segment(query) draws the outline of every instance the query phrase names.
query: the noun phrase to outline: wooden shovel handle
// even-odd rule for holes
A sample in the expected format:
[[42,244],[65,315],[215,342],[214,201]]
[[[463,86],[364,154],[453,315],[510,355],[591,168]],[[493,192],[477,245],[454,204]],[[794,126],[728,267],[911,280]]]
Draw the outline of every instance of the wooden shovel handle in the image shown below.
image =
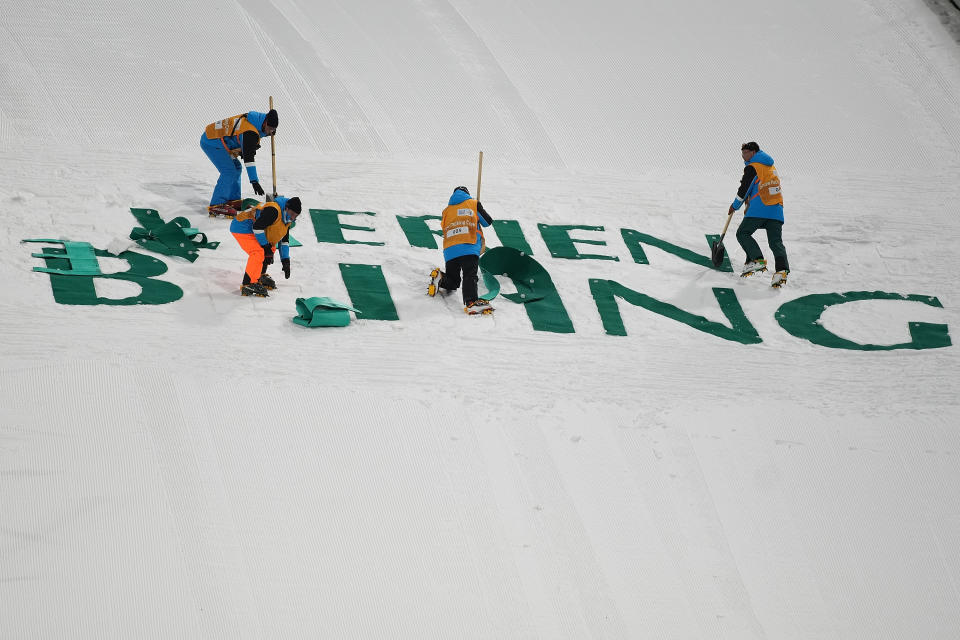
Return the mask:
[[482,173],[483,157],[483,152],[481,151],[479,152],[477,188],[475,197],[478,201],[480,196],[481,182]]
[[721,239],[724,237],[727,230],[729,226],[731,219],[732,221],[733,212],[730,212],[727,219],[722,231],[721,235]]
[[[275,131],[273,136],[271,134],[271,152],[272,174],[273,191],[272,192],[274,198],[277,198],[277,188],[276,165],[275,135]],[[274,107],[273,98],[271,95],[269,98],[269,107],[271,111]]]

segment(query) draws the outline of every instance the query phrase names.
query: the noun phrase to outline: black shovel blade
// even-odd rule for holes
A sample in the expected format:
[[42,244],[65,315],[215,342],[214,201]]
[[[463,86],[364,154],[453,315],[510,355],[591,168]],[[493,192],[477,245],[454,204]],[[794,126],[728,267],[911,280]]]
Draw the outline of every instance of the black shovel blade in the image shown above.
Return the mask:
[[725,254],[725,249],[722,242],[718,240],[713,243],[711,247],[711,260],[713,265],[718,268],[722,265]]

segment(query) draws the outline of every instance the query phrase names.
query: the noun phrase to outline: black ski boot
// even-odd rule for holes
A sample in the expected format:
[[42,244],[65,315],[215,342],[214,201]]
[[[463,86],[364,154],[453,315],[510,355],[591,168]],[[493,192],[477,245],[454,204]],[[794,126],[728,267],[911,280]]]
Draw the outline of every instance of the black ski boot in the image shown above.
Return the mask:
[[248,283],[241,286],[241,296],[247,296],[268,297],[269,294],[267,289],[261,283]]
[[265,273],[259,277],[258,284],[262,285],[268,291],[277,289],[276,283],[272,277]]

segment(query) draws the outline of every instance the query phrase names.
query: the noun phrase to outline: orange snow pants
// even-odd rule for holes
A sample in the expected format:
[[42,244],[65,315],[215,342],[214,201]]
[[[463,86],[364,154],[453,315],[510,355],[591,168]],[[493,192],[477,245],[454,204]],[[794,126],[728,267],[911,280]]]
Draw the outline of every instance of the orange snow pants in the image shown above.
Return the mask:
[[251,282],[257,282],[261,276],[264,257],[264,250],[256,240],[254,234],[250,234],[232,233],[239,245],[248,255],[245,272],[249,277]]

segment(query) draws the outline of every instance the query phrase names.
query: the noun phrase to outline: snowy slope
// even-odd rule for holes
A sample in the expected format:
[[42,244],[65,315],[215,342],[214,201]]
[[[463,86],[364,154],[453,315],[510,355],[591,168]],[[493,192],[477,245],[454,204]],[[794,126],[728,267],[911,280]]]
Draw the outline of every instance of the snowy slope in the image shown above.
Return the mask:
[[[222,0],[197,6],[163,0],[135,9],[116,1],[17,4],[3,0],[0,45],[0,194],[6,210],[0,259],[10,289],[0,308],[0,638],[864,638],[954,638],[960,635],[960,453],[957,345],[936,344],[925,331],[956,341],[960,317],[957,199],[960,195],[960,49],[923,0],[685,3],[494,1],[323,2]],[[303,215],[294,233],[293,275],[267,300],[235,295],[245,258],[223,222],[202,214],[217,174],[196,144],[206,123],[248,109],[265,110],[271,94],[279,111],[277,186],[313,210],[342,210],[343,239],[383,244],[336,244]],[[440,213],[453,186],[475,184],[480,149],[485,152],[481,201],[496,219],[513,221],[554,284],[574,332],[538,331],[522,305],[498,297],[494,318],[465,318],[457,301],[426,298],[424,276],[440,259],[440,250],[412,246],[403,219]],[[784,181],[791,280],[782,291],[693,263],[647,243],[643,262],[629,240],[642,233],[706,257],[706,234],[719,234],[740,176],[739,144],[755,138],[774,157]],[[166,305],[62,305],[36,254],[59,245],[23,239],[61,239],[157,257],[183,297]],[[354,319],[346,329],[307,329],[291,323],[300,296],[352,300],[343,265],[379,266],[398,319]],[[166,221],[182,215],[221,246],[192,262],[148,252],[129,241],[133,207],[155,209]],[[620,336],[593,294],[607,280],[714,325],[711,333],[619,299]],[[737,342],[715,290],[735,300],[756,338]],[[94,277],[96,295],[114,300],[141,294],[133,282]],[[553,231],[566,224],[580,259],[561,257]],[[787,319],[820,304],[829,307],[798,331]],[[844,302],[821,296],[879,291],[891,298]],[[106,275],[128,269],[124,259],[101,256],[97,262]],[[725,242],[735,269],[744,258],[733,236],[738,216]],[[269,149],[257,154],[262,178],[269,183]],[[844,344],[810,341],[819,327]]]

